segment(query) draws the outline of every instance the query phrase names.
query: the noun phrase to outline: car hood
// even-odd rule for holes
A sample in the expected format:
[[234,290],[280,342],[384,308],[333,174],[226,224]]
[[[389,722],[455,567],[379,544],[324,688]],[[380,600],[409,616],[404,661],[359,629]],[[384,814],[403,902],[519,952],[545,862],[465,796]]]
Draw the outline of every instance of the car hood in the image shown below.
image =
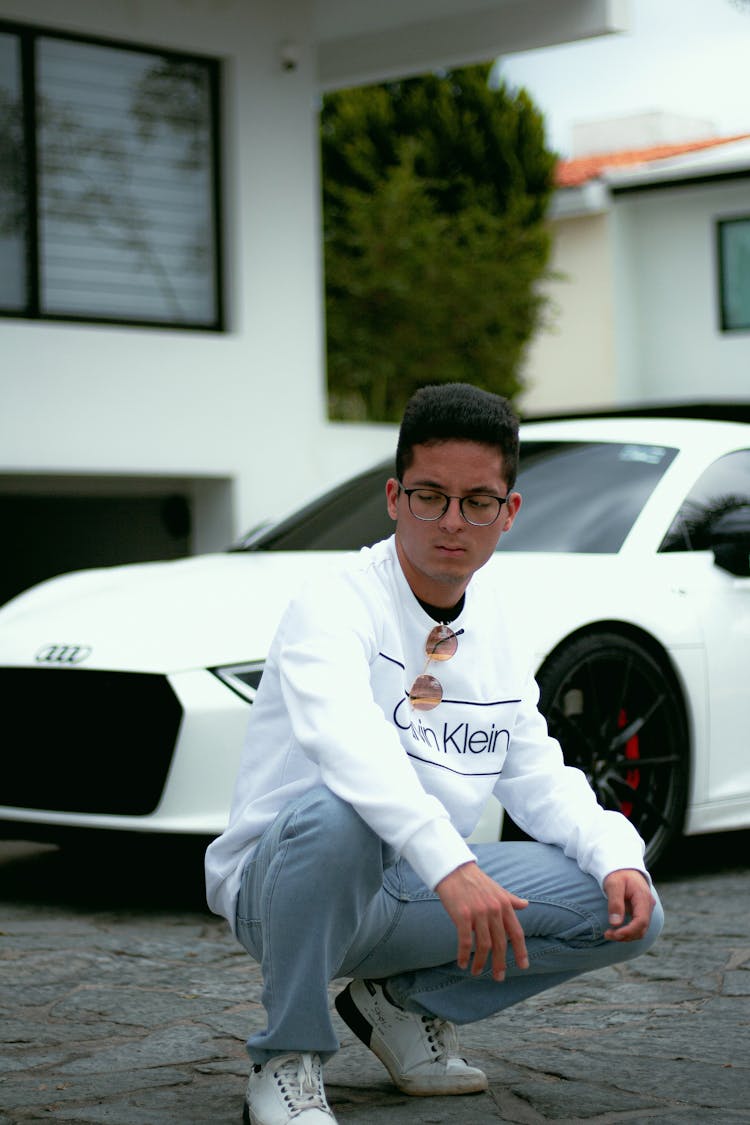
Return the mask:
[[330,552],[252,552],[197,556],[179,560],[92,569],[63,575],[31,588],[0,609],[0,664],[27,665],[58,663],[61,648],[76,649],[70,662],[88,668],[164,673],[263,659],[286,603],[304,581],[331,567]]
[[[343,552],[248,552],[197,556],[175,561],[86,570],[52,579],[23,593],[0,610],[0,664],[29,666],[65,663],[100,669],[168,673],[265,659],[277,624],[290,598],[303,583],[327,572]],[[665,645],[694,643],[696,626],[683,604],[675,611],[676,592],[668,571],[675,556],[653,556],[649,562],[623,556],[505,553],[501,550],[487,563],[505,597],[506,613],[516,618],[538,660],[568,633],[593,621],[624,620],[656,633]]]

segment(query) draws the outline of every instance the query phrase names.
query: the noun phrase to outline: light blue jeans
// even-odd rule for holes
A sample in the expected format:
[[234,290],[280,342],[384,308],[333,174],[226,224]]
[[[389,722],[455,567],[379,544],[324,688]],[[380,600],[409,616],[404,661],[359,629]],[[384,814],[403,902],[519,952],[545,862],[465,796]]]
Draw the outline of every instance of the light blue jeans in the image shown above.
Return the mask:
[[339,1048],[329,1009],[328,982],[337,977],[387,979],[389,995],[406,1010],[447,1019],[459,1024],[477,1021],[584,972],[636,957],[651,947],[661,931],[664,916],[658,902],[646,937],[636,942],[616,942],[603,938],[608,925],[606,899],[596,881],[554,846],[528,842],[504,842],[474,846],[479,866],[504,888],[530,901],[517,915],[525,934],[530,967],[519,971],[509,947],[505,982],[494,982],[489,965],[477,978],[456,966],[457,931],[435,892],[425,886],[406,862],[398,859],[351,807],[321,786],[288,804],[265,833],[244,872],[237,908],[237,930],[240,941],[261,965],[267,1028],[251,1036],[246,1047],[255,1064],[286,1051],[313,1052],[326,1059]]

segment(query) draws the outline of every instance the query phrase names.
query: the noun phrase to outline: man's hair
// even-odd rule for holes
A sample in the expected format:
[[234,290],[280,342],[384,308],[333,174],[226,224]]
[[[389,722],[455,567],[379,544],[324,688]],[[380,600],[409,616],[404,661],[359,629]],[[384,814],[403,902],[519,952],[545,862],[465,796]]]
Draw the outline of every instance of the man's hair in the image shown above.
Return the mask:
[[414,445],[429,445],[451,440],[465,440],[497,447],[502,455],[505,480],[509,489],[514,488],[518,467],[519,443],[518,431],[519,421],[507,399],[465,383],[446,383],[425,386],[416,391],[407,402],[400,428],[396,454],[396,475],[400,481],[412,462]]

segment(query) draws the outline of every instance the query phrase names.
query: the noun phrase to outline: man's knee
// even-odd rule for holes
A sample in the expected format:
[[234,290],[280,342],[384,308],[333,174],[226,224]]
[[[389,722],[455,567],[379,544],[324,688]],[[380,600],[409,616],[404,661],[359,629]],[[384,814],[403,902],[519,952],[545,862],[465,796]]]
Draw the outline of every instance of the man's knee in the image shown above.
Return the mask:
[[316,786],[297,802],[294,815],[290,817],[282,837],[288,839],[292,837],[316,855],[318,862],[325,862],[336,866],[344,860],[349,871],[360,865],[374,865],[382,868],[383,843],[349,803],[341,799],[325,786]]

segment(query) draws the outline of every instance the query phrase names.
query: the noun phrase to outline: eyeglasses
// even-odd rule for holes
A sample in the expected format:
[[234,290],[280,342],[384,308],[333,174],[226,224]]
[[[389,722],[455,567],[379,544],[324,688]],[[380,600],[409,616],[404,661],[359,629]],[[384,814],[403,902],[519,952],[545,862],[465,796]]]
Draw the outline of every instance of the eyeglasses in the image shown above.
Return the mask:
[[446,512],[452,499],[457,499],[462,517],[468,523],[474,526],[489,526],[497,520],[503,505],[509,498],[510,492],[504,498],[488,493],[473,493],[463,497],[451,496],[440,491],[428,488],[407,488],[398,480],[399,486],[406,495],[411,514],[421,521],[434,521],[440,519]]
[[425,711],[434,709],[441,701],[443,696],[443,687],[436,678],[426,673],[431,662],[448,660],[455,655],[458,645],[458,637],[463,630],[455,632],[447,625],[438,624],[429,633],[425,643],[425,652],[427,659],[424,672],[416,678],[409,691],[409,699],[413,709]]

